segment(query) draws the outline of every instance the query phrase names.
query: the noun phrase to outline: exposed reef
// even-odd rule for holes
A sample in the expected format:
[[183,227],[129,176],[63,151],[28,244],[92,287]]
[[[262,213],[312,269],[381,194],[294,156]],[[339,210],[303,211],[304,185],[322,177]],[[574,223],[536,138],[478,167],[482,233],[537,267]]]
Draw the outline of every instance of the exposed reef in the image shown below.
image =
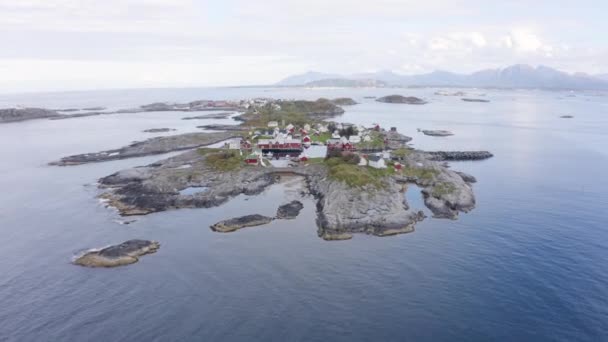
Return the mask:
[[98,250],[91,250],[78,257],[73,262],[78,265],[90,267],[113,267],[126,265],[134,263],[138,261],[140,257],[147,254],[154,253],[160,248],[160,244],[156,241],[142,240],[129,240],[118,245],[108,247]]
[[401,104],[422,105],[427,103],[428,102],[424,100],[417,97],[409,96],[408,97],[400,95],[389,95],[387,96],[381,97],[376,99],[377,102]]
[[143,132],[148,133],[162,133],[167,132],[174,131],[177,129],[167,128],[151,128],[153,129],[149,129],[143,130]]
[[487,103],[491,101],[486,99],[472,98],[463,98],[460,100],[467,102],[472,102]]
[[445,137],[454,135],[451,131],[443,130],[421,130],[422,133],[428,136]]
[[487,159],[493,157],[492,153],[488,151],[436,151],[428,152],[428,151],[424,153],[426,153],[429,157],[430,160],[439,161],[457,161],[478,160],[482,160]]
[[291,202],[280,206],[277,211],[276,218],[279,219],[295,219],[303,208],[304,207],[302,203],[299,201],[295,200]]
[[264,216],[257,214],[253,214],[221,221],[217,223],[210,226],[211,230],[224,233],[231,232],[244,228],[249,227],[264,225],[272,222],[273,218]]

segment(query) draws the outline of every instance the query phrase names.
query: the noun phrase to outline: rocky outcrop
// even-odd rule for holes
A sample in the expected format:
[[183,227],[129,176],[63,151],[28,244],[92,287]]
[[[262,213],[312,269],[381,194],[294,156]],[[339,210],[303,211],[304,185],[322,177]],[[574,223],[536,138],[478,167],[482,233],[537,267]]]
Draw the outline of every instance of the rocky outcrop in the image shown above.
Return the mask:
[[432,136],[443,137],[454,135],[452,132],[445,130],[421,130],[422,133],[428,136]]
[[486,99],[472,98],[463,98],[460,100],[467,102],[472,102],[487,103],[491,101]]
[[423,152],[429,156],[429,159],[436,161],[459,161],[476,160],[480,160],[487,159],[493,157],[493,154],[488,151],[435,151],[431,152]]
[[230,219],[219,222],[210,226],[211,230],[224,233],[231,232],[244,228],[249,227],[264,225],[272,222],[273,218],[268,217],[257,214],[254,214]]
[[339,240],[348,239],[352,233],[362,233],[380,236],[392,235],[400,233],[413,232],[415,223],[424,219],[424,214],[420,211],[411,210],[408,205],[404,196],[396,182],[391,177],[384,179],[385,185],[380,189],[370,185],[362,187],[351,187],[344,183],[329,178],[322,172],[310,176],[308,182],[310,191],[317,199],[317,224],[319,237],[328,240]]
[[189,120],[208,119],[225,119],[229,117],[231,115],[235,113],[233,112],[225,112],[223,113],[216,113],[203,115],[187,117],[182,118],[182,120]]
[[59,161],[51,162],[50,165],[64,166],[107,161],[146,156],[190,149],[209,145],[224,141],[237,136],[234,132],[228,132],[206,133],[203,132],[199,133],[189,133],[178,135],[156,137],[143,141],[134,143],[123,148],[93,153],[89,153],[70,156],[62,158]]
[[277,211],[276,218],[279,219],[295,219],[303,208],[304,207],[302,203],[299,201],[295,200],[291,202],[280,206]]
[[404,135],[395,131],[391,130],[389,131],[383,131],[384,138],[385,140],[385,144],[386,148],[394,150],[407,147],[407,143],[411,141],[412,138]]
[[339,106],[349,106],[358,104],[356,101],[351,98],[338,98],[331,100],[332,103]]
[[153,129],[149,129],[143,130],[143,132],[148,133],[162,133],[166,132],[175,131],[175,129],[169,128],[151,128]]
[[574,118],[574,116],[572,115],[563,115],[561,116],[560,117],[560,118],[569,119]]
[[0,123],[18,122],[22,121],[38,119],[47,118],[58,117],[61,115],[56,112],[57,111],[40,108],[11,108],[7,109],[0,109]]
[[387,96],[381,97],[375,100],[378,102],[400,104],[422,105],[428,103],[424,100],[416,97],[411,96],[407,97],[400,95],[391,95]]
[[[231,171],[216,170],[206,162],[206,155],[194,150],[179,155],[147,166],[123,170],[98,180],[100,187],[109,190],[100,196],[111,206],[115,208],[124,216],[139,215],[179,208],[205,208],[217,206],[240,194],[253,195],[258,194],[275,182],[275,177],[262,167],[244,167]],[[180,191],[191,187],[203,188],[207,190],[188,195],[181,195]]]
[[126,265],[134,263],[138,261],[140,257],[147,254],[154,253],[160,248],[160,244],[156,241],[142,240],[129,240],[118,245],[108,247],[98,250],[91,250],[78,257],[73,262],[78,265],[90,267],[113,267]]

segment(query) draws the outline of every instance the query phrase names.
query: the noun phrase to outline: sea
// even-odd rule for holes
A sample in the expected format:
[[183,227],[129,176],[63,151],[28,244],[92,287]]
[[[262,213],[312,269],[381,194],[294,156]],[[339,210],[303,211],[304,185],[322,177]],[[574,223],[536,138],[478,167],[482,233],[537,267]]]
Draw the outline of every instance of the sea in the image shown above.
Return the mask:
[[[450,163],[450,168],[475,175],[476,209],[453,220],[426,218],[412,233],[389,237],[358,235],[347,241],[324,241],[317,236],[314,199],[302,193],[302,179],[288,177],[257,196],[240,196],[211,209],[181,209],[125,219],[99,201],[98,179],[123,169],[149,164],[177,153],[67,167],[48,166],[63,156],[118,148],[150,137],[201,131],[196,125],[236,122],[231,119],[180,120],[194,113],[164,112],[93,116],[66,120],[37,120],[0,125],[0,341],[503,341],[608,341],[608,93],[528,90],[462,89],[471,97],[487,99],[489,103],[463,102],[460,97],[435,95],[436,88],[314,88],[235,87],[231,88],[145,89],[0,95],[0,107],[29,106],[60,109],[102,106],[112,109],[128,108],[158,101],[183,102],[202,99],[224,100],[262,97],[295,99],[351,97],[359,102],[335,120],[357,124],[393,127],[413,138],[412,146],[426,150],[489,150],[495,157],[483,161]],[[129,266],[107,269],[85,268],[72,264],[74,257],[89,249],[119,243],[129,239],[159,240],[161,249]],[[278,206],[296,198],[305,204],[300,217],[227,234],[212,232],[208,226],[220,220],[248,214],[274,215]],[[429,102],[425,105],[382,104],[371,98],[390,94],[422,97]],[[420,189],[412,185],[405,194],[412,207],[424,210]],[[442,129],[454,132],[451,137],[429,137],[417,129]],[[169,133],[144,133],[145,128],[176,128]]]

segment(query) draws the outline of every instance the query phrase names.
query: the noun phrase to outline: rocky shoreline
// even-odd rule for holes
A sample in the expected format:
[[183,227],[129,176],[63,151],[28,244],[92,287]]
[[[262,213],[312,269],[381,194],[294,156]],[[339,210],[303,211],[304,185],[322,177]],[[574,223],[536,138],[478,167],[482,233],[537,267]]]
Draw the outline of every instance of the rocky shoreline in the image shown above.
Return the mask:
[[[402,184],[414,183],[423,188],[426,205],[436,217],[453,219],[461,212],[467,212],[475,208],[475,199],[470,184],[473,177],[453,171],[430,159],[427,153],[412,151],[400,161],[408,169],[404,175],[382,177],[380,188],[372,185],[354,187],[329,176],[327,167],[319,163],[286,168],[251,166],[228,171],[214,169],[206,160],[209,151],[204,152],[193,150],[146,166],[123,170],[99,180],[99,186],[106,191],[99,197],[107,200],[108,205],[114,207],[124,216],[145,214],[182,208],[205,208],[217,206],[240,194],[253,195],[258,194],[274,183],[281,174],[289,173],[304,177],[306,181],[306,186],[317,202],[317,217],[318,235],[325,240],[348,239],[355,233],[362,233],[381,236],[412,232],[415,224],[425,218],[421,211],[410,208],[402,191]],[[295,214],[299,205],[290,203],[292,214],[287,214],[286,206],[278,210],[277,216],[281,218]],[[191,187],[203,187],[205,191],[183,196],[180,191]],[[218,231],[233,231],[225,221],[214,229]]]

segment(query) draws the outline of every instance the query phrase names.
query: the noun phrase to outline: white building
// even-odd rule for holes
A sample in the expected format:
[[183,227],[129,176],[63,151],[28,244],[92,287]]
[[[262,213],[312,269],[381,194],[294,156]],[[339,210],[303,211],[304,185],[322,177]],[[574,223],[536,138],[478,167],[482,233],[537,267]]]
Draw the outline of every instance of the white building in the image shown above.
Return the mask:
[[352,144],[356,143],[360,143],[361,142],[361,138],[359,136],[355,135],[349,137],[349,142],[354,143]]
[[381,155],[373,154],[375,155],[370,155],[368,158],[368,165],[371,167],[379,169],[382,169],[387,167],[385,162]]
[[340,135],[338,131],[337,130],[333,132],[332,135],[332,139],[340,139]]
[[228,143],[228,148],[231,149],[240,149],[241,143],[241,139],[239,138],[234,138],[236,139],[231,139]]
[[276,121],[269,121],[268,123],[268,127],[272,128],[277,127],[278,127],[278,122]]
[[311,130],[311,126],[308,124],[306,124],[303,126],[304,130],[309,131]]

